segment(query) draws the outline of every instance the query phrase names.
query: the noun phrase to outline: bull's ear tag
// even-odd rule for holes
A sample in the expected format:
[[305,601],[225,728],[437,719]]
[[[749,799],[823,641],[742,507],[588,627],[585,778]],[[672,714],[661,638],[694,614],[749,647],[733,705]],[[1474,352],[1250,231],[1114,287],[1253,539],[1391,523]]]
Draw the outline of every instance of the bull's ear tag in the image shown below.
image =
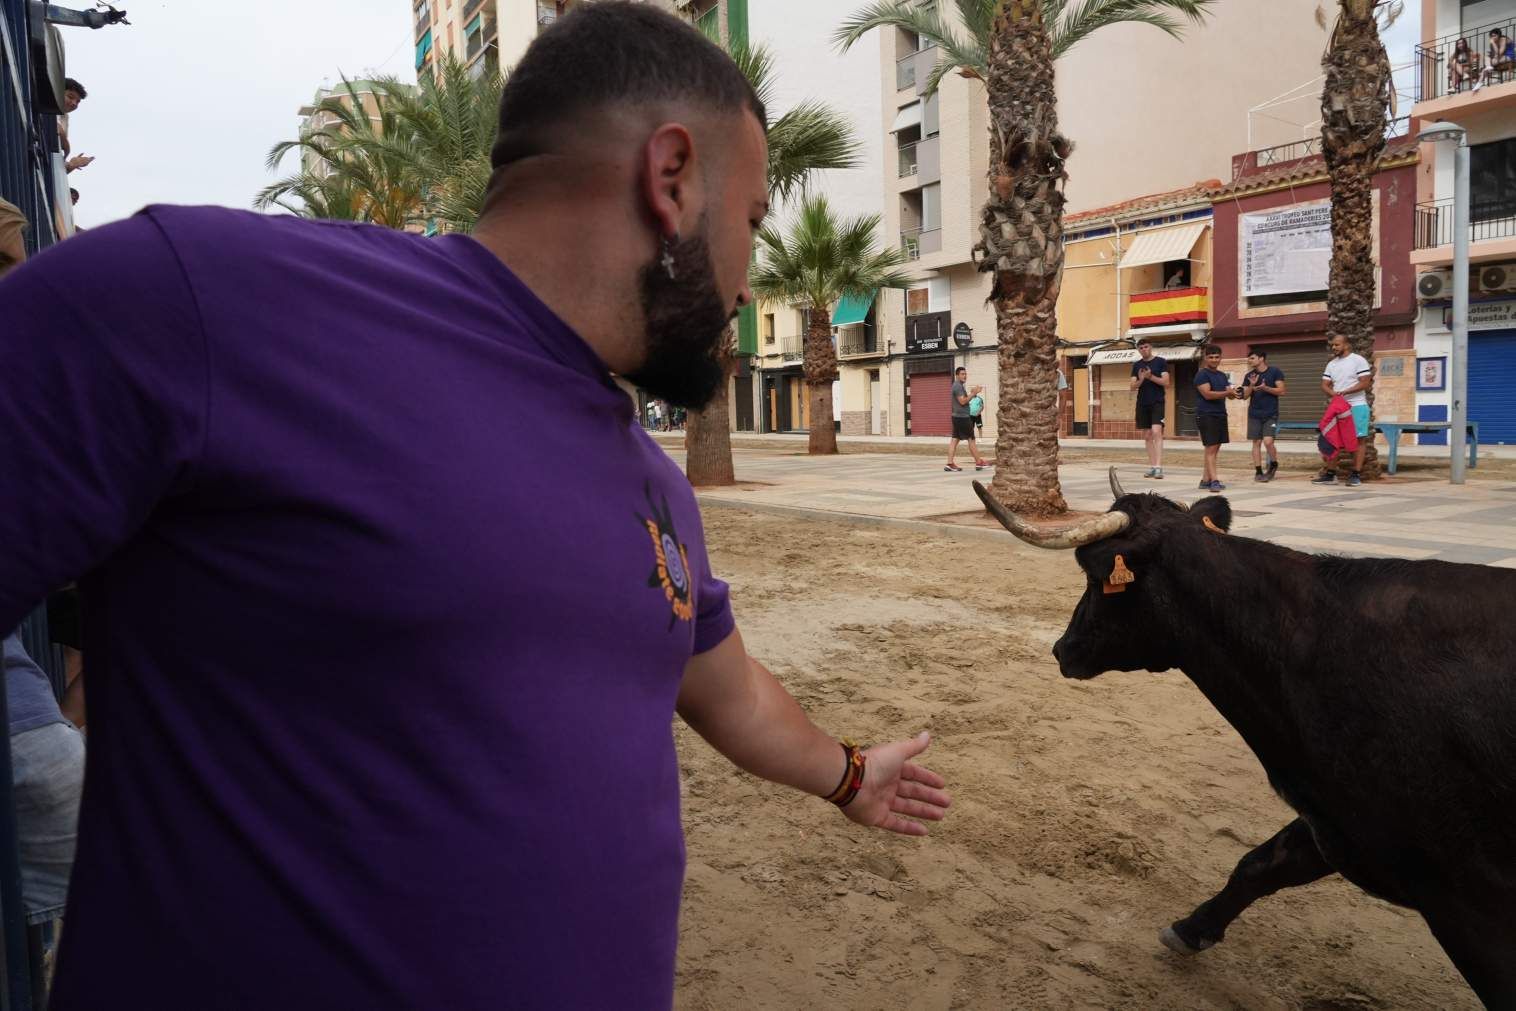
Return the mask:
[[1135,581],[1135,574],[1125,566],[1123,555],[1116,554],[1113,569],[1103,587],[1105,595],[1124,592],[1127,586]]
[[1214,523],[1208,515],[1202,517],[1202,522],[1204,527],[1213,532],[1219,534],[1224,534],[1227,532]]

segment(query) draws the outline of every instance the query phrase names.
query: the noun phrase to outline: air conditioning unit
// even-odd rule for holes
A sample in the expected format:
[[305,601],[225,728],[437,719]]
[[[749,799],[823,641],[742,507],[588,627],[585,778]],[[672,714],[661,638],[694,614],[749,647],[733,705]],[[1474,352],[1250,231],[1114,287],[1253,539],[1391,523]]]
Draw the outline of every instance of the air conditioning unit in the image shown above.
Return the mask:
[[1506,292],[1516,288],[1516,265],[1491,265],[1478,268],[1478,288],[1481,293],[1493,293]]
[[1438,270],[1425,272],[1418,275],[1417,284],[1417,289],[1419,297],[1425,300],[1444,298],[1451,296],[1451,270]]

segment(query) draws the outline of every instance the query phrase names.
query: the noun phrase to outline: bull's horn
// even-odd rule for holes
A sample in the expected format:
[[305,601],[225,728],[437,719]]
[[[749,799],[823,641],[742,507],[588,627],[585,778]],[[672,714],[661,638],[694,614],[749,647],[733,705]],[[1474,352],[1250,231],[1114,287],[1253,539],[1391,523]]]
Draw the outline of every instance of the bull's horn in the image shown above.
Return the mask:
[[1120,499],[1126,494],[1120,483],[1115,466],[1110,466],[1108,475],[1111,491],[1114,499]]
[[1022,540],[1037,547],[1049,549],[1072,549],[1121,533],[1130,523],[1130,517],[1123,512],[1111,511],[1074,526],[1051,531],[1042,529],[1025,521],[1002,506],[983,485],[975,480],[973,488],[989,512],[1008,530]]

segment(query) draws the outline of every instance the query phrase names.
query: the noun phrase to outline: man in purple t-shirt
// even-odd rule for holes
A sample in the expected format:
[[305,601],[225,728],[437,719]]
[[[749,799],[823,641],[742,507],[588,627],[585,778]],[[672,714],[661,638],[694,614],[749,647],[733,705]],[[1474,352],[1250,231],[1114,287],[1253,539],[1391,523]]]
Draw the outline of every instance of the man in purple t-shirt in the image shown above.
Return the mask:
[[613,373],[691,409],[708,402],[723,379],[718,342],[747,289],[753,233],[767,211],[764,109],[734,65],[693,28],[642,4],[606,1],[575,11],[542,33],[513,70],[503,98],[490,193],[474,234],[431,239],[381,228],[162,206],[58,246],[0,283],[0,544],[0,628],[8,628],[51,589],[78,578],[88,611],[91,743],[54,1007],[336,1008],[667,1007],[671,1001],[684,856],[671,721],[675,712],[740,768],[836,802],[854,822],[918,836],[948,805],[941,778],[914,763],[927,735],[861,751],[828,738],[742,645],[723,584],[712,574],[690,485],[638,425]]

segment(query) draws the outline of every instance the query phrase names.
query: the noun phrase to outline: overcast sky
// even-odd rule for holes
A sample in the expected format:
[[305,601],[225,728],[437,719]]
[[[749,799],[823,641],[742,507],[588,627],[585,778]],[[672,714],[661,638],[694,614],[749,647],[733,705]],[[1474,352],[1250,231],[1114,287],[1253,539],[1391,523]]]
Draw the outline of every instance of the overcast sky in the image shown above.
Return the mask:
[[[87,87],[90,96],[70,122],[74,151],[97,156],[98,161],[70,178],[81,194],[77,220],[86,228],[128,215],[149,202],[210,203],[247,208],[256,192],[276,177],[263,167],[270,146],[296,134],[298,110],[323,82],[334,83],[340,75],[391,74],[414,81],[411,0],[118,0],[128,11],[133,25],[100,30],[64,29],[69,73]],[[840,60],[833,56],[828,38],[838,20],[855,6],[854,0],[750,0],[752,35],[773,45],[779,58],[781,107],[807,96],[825,97],[852,116],[865,143],[866,163],[858,170],[828,174],[821,188],[849,213],[877,213],[882,193],[877,42],[869,39]],[[1408,63],[1419,25],[1419,0],[1410,0],[1408,12],[1387,40],[1393,62]]]

